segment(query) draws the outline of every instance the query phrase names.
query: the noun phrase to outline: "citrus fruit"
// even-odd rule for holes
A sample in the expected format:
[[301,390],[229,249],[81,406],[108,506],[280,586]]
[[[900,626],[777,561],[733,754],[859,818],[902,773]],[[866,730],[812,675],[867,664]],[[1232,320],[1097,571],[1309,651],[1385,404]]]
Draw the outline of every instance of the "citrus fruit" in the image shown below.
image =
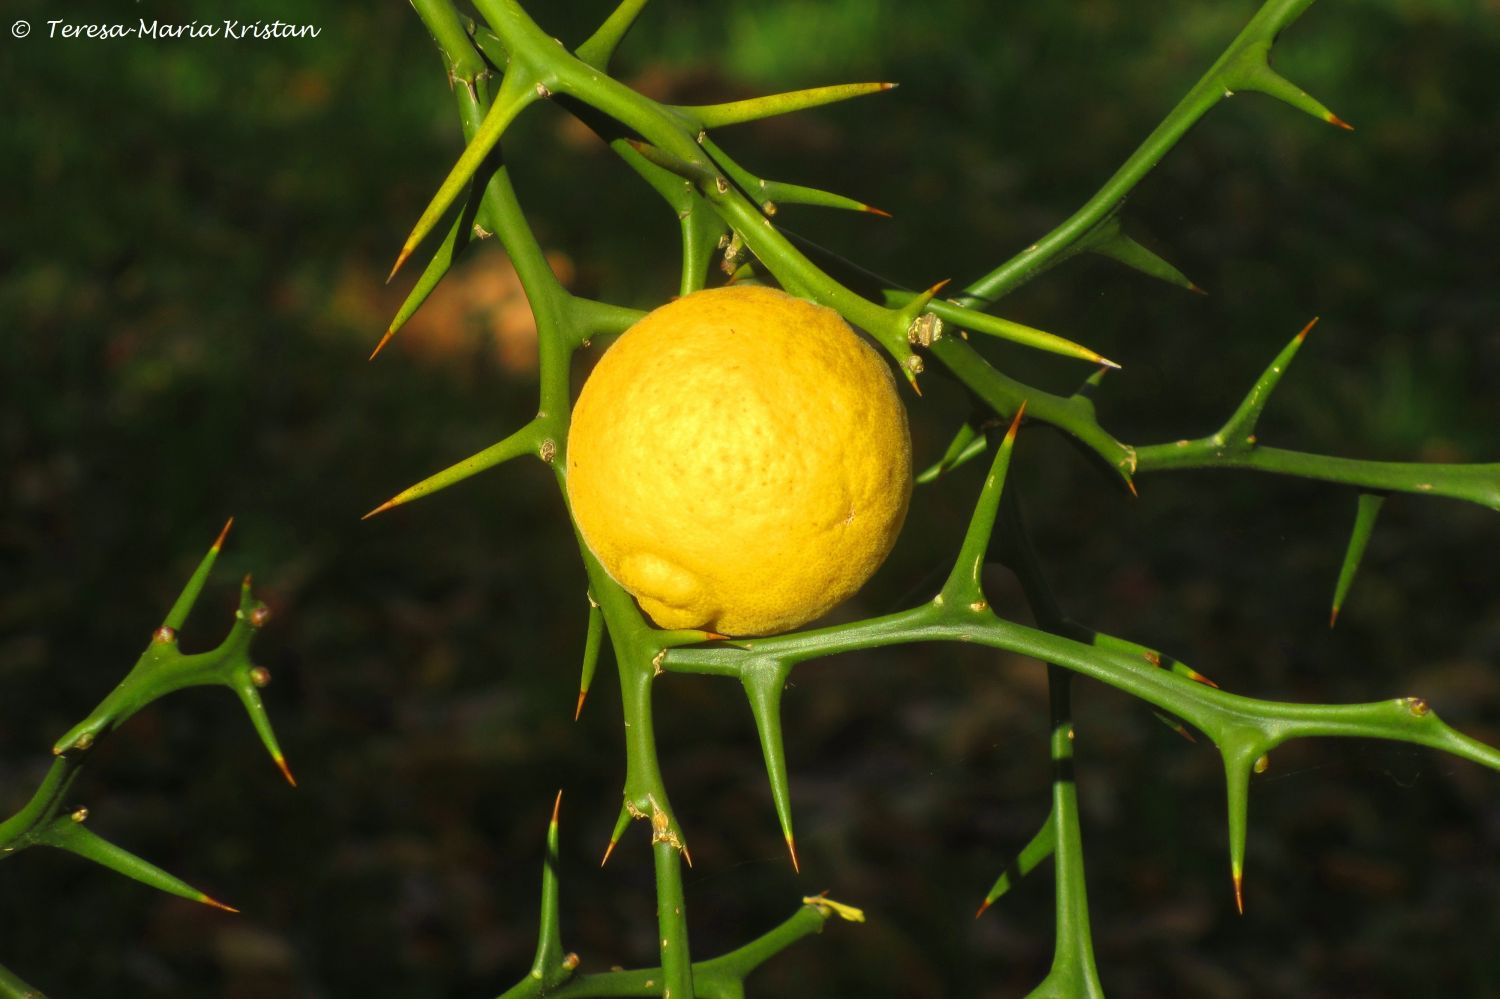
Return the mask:
[[885,559],[901,527],[911,492],[911,452],[906,415],[887,364],[834,311],[768,287],[739,285],[688,294],[653,311],[632,326],[604,353],[576,400],[567,449],[567,492],[577,527],[607,572],[665,629],[702,628],[731,636],[782,633],[818,617],[853,594]]

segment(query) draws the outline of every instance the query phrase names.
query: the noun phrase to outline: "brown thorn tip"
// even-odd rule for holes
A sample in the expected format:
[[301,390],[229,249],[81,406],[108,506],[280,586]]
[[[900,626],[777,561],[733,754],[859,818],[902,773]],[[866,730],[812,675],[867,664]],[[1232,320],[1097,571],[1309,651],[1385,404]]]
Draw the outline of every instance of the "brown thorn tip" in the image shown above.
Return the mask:
[[1116,370],[1122,370],[1122,365],[1107,358],[1095,354],[1094,362],[1111,369]]
[[683,856],[689,868],[693,868],[693,863],[690,852],[684,841],[681,849]]
[[890,212],[868,204],[862,204],[860,210],[866,213],[872,214],[884,218],[891,218],[894,216]]
[[1190,281],[1187,287],[1187,290],[1195,294],[1206,297],[1208,296],[1208,292],[1203,288],[1195,283]]
[[550,822],[551,826],[556,826],[558,823],[561,798],[563,793],[560,788],[556,796]]
[[1321,317],[1315,316],[1304,326],[1297,336],[1298,343],[1302,342],[1310,331],[1316,326]]
[[1355,131],[1354,126],[1330,111],[1325,119],[1328,123],[1347,131]]
[[881,91],[886,91],[897,88],[900,84],[896,82],[883,82],[879,84]]
[[1194,670],[1189,670],[1190,679],[1216,689],[1220,689],[1219,685],[1206,676]]
[[370,519],[377,515],[387,511],[398,505],[395,499],[391,499],[373,509],[361,517],[361,521]]
[[369,356],[367,360],[372,361],[376,358],[391,340],[397,329],[393,326],[386,331]]
[[934,296],[951,282],[953,278],[945,278],[931,286],[924,294],[930,298]]
[[273,758],[285,779],[291,787],[296,788],[298,785],[283,755],[278,753]]
[[205,894],[200,894],[197,899],[198,902],[227,912],[236,914],[240,912],[238,909],[221,902]]
[[976,912],[974,917],[977,921],[990,907],[992,903],[990,899],[985,899]]
[[234,517],[230,516],[226,522],[214,543],[212,547],[212,551],[219,551],[221,548],[234,522]]
[[388,285],[410,256],[414,248],[412,245],[408,245],[403,248],[395,262],[385,282]]
[[1139,495],[1138,491],[1132,479],[1127,477],[1125,480],[1127,487],[1132,495],[1132,497],[1138,499]]
[[1242,886],[1242,872],[1237,868],[1232,870],[1232,878],[1235,898],[1235,902],[1237,910],[1240,915],[1244,915],[1244,907]]
[[580,689],[575,710],[575,722],[579,720],[581,715],[588,691],[585,689]]
[[1329,623],[1329,628],[1331,629],[1335,627],[1340,613],[1340,607],[1336,605],[1331,608]]
[[795,873],[800,874],[800,866],[793,836],[788,834],[785,838]]
[[608,843],[599,867],[603,868],[607,863],[617,844],[617,840],[611,839]]
[[1015,414],[1007,431],[1006,438],[1009,441],[1013,441],[1017,435],[1027,407],[1028,401],[1023,399]]

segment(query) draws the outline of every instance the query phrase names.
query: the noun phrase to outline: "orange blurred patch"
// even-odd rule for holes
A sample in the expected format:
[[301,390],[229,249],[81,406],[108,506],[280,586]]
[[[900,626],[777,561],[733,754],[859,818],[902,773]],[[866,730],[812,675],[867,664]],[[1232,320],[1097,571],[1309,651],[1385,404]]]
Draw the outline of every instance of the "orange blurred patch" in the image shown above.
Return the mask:
[[[469,365],[488,355],[505,371],[523,374],[533,372],[537,364],[537,325],[521,284],[508,255],[481,249],[448,273],[420,308],[397,333],[389,348],[432,363]],[[406,298],[408,286],[389,287],[367,266],[353,265],[346,267],[332,293],[330,307],[339,320],[370,331],[372,346]],[[546,254],[547,262],[565,288],[575,279],[575,265],[566,254],[555,251]]]

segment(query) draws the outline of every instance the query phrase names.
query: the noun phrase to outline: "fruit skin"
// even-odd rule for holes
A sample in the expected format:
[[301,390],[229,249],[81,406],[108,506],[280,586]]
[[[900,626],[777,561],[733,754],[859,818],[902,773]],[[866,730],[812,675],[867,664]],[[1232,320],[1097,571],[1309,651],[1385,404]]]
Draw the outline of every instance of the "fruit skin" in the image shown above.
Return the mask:
[[885,559],[904,521],[912,486],[910,432],[894,379],[884,361],[834,311],[771,288],[740,284],[686,295],[646,315],[606,351],[579,394],[567,447],[567,492],[579,532],[606,570],[663,629],[700,628],[728,635],[767,635],[789,630],[820,616],[853,594]]

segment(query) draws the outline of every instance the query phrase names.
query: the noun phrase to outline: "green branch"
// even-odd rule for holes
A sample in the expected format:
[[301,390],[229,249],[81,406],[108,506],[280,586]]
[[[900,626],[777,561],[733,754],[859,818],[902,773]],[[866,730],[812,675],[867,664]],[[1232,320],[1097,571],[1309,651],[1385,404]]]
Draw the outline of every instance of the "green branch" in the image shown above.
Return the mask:
[[[21,809],[0,823],[0,860],[10,858],[30,847],[41,846],[67,851],[162,891],[231,912],[238,911],[86,828],[90,809],[68,802],[85,762],[104,738],[144,707],[173,692],[192,686],[225,686],[237,694],[265,748],[288,783],[296,786],[258,693],[270,680],[270,673],[250,660],[250,646],[256,633],[269,619],[269,609],[252,595],[248,576],[242,584],[234,623],[221,645],[206,653],[184,654],[178,648],[178,634],[202,593],[233,520],[229,521],[194,571],[132,669],[89,715],[62,735],[51,748],[54,758],[36,791]],[[0,997],[41,996],[0,967]]]
[[[1130,193],[1207,112],[1238,89],[1263,89],[1282,101],[1294,98],[1286,89],[1270,85],[1269,51],[1277,36],[1313,4],[1314,0],[1268,0],[1221,55],[1129,157],[1089,200],[1063,223],[984,276],[964,288],[964,295],[972,302],[995,301],[1066,256],[1069,250],[1110,218]],[[1343,126],[1342,122],[1323,108],[1324,120]]]

